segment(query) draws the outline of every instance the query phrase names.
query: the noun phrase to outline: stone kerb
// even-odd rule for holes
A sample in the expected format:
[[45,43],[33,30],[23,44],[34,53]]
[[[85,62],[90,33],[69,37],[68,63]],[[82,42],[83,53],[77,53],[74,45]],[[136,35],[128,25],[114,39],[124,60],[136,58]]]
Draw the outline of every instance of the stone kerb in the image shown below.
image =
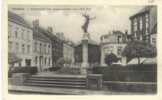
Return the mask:
[[90,89],[98,89],[96,90],[102,89],[103,79],[102,78],[102,74],[88,74],[87,77],[87,88]]

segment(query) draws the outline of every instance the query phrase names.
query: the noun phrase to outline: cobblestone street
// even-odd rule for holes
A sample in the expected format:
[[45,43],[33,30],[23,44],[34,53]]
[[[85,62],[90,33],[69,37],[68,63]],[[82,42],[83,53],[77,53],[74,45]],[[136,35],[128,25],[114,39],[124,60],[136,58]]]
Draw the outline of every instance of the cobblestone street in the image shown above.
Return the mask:
[[[59,88],[42,87],[24,86],[14,86],[9,85],[9,93],[14,94],[46,94],[50,95],[48,94],[56,95],[54,94],[67,95],[132,95],[130,94],[135,95],[142,95],[146,93],[137,93],[131,92],[133,93],[129,92],[117,92],[106,90],[93,90],[79,89]],[[145,94],[148,95],[152,94],[153,93],[148,94],[150,93]]]

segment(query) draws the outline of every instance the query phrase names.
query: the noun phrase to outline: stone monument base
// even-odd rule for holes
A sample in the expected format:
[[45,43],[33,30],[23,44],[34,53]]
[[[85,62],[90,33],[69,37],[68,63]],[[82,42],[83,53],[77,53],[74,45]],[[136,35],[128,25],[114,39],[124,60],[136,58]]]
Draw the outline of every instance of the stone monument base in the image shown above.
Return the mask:
[[81,70],[80,68],[81,71],[81,74],[88,74],[89,63],[85,63],[83,62],[81,66]]

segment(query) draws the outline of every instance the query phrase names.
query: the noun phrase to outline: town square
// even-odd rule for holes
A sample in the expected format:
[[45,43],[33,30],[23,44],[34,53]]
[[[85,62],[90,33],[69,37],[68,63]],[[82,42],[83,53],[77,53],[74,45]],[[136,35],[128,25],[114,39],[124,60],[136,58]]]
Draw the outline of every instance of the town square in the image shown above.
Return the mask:
[[33,93],[38,94],[47,94],[78,95],[101,94],[109,95],[114,94],[153,94],[157,93],[157,49],[156,45],[157,33],[157,7],[153,5],[145,6],[96,6],[92,5],[88,6],[69,6],[44,6],[28,5],[22,6],[10,5],[8,8],[8,82],[9,92],[16,94],[29,94]]

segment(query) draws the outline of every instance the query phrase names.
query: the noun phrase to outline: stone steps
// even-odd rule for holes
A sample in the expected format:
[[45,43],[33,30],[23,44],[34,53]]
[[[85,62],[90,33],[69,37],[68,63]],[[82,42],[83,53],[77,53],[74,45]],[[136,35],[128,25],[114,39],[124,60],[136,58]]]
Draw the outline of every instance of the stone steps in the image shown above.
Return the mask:
[[66,85],[58,84],[49,84],[35,83],[25,83],[23,84],[29,86],[33,86],[46,87],[54,87],[67,88],[84,88],[85,90],[86,86],[78,85],[70,85],[64,84]]
[[75,82],[69,81],[71,82],[67,81],[49,81],[45,80],[47,81],[42,80],[44,81],[40,80],[28,80],[28,82],[33,83],[40,83],[44,84],[42,83],[51,84],[62,84],[66,83],[67,84],[80,85],[85,85],[87,83],[83,82]]
[[24,85],[28,86],[32,86],[47,87],[57,87],[61,88],[59,87],[66,88],[81,88],[85,89],[86,87],[86,77],[80,76],[74,76],[76,75],[72,76],[72,75],[70,76],[66,75],[68,76],[64,75],[64,76],[62,75],[58,76],[60,75],[48,76],[34,75],[30,77],[24,82]]

